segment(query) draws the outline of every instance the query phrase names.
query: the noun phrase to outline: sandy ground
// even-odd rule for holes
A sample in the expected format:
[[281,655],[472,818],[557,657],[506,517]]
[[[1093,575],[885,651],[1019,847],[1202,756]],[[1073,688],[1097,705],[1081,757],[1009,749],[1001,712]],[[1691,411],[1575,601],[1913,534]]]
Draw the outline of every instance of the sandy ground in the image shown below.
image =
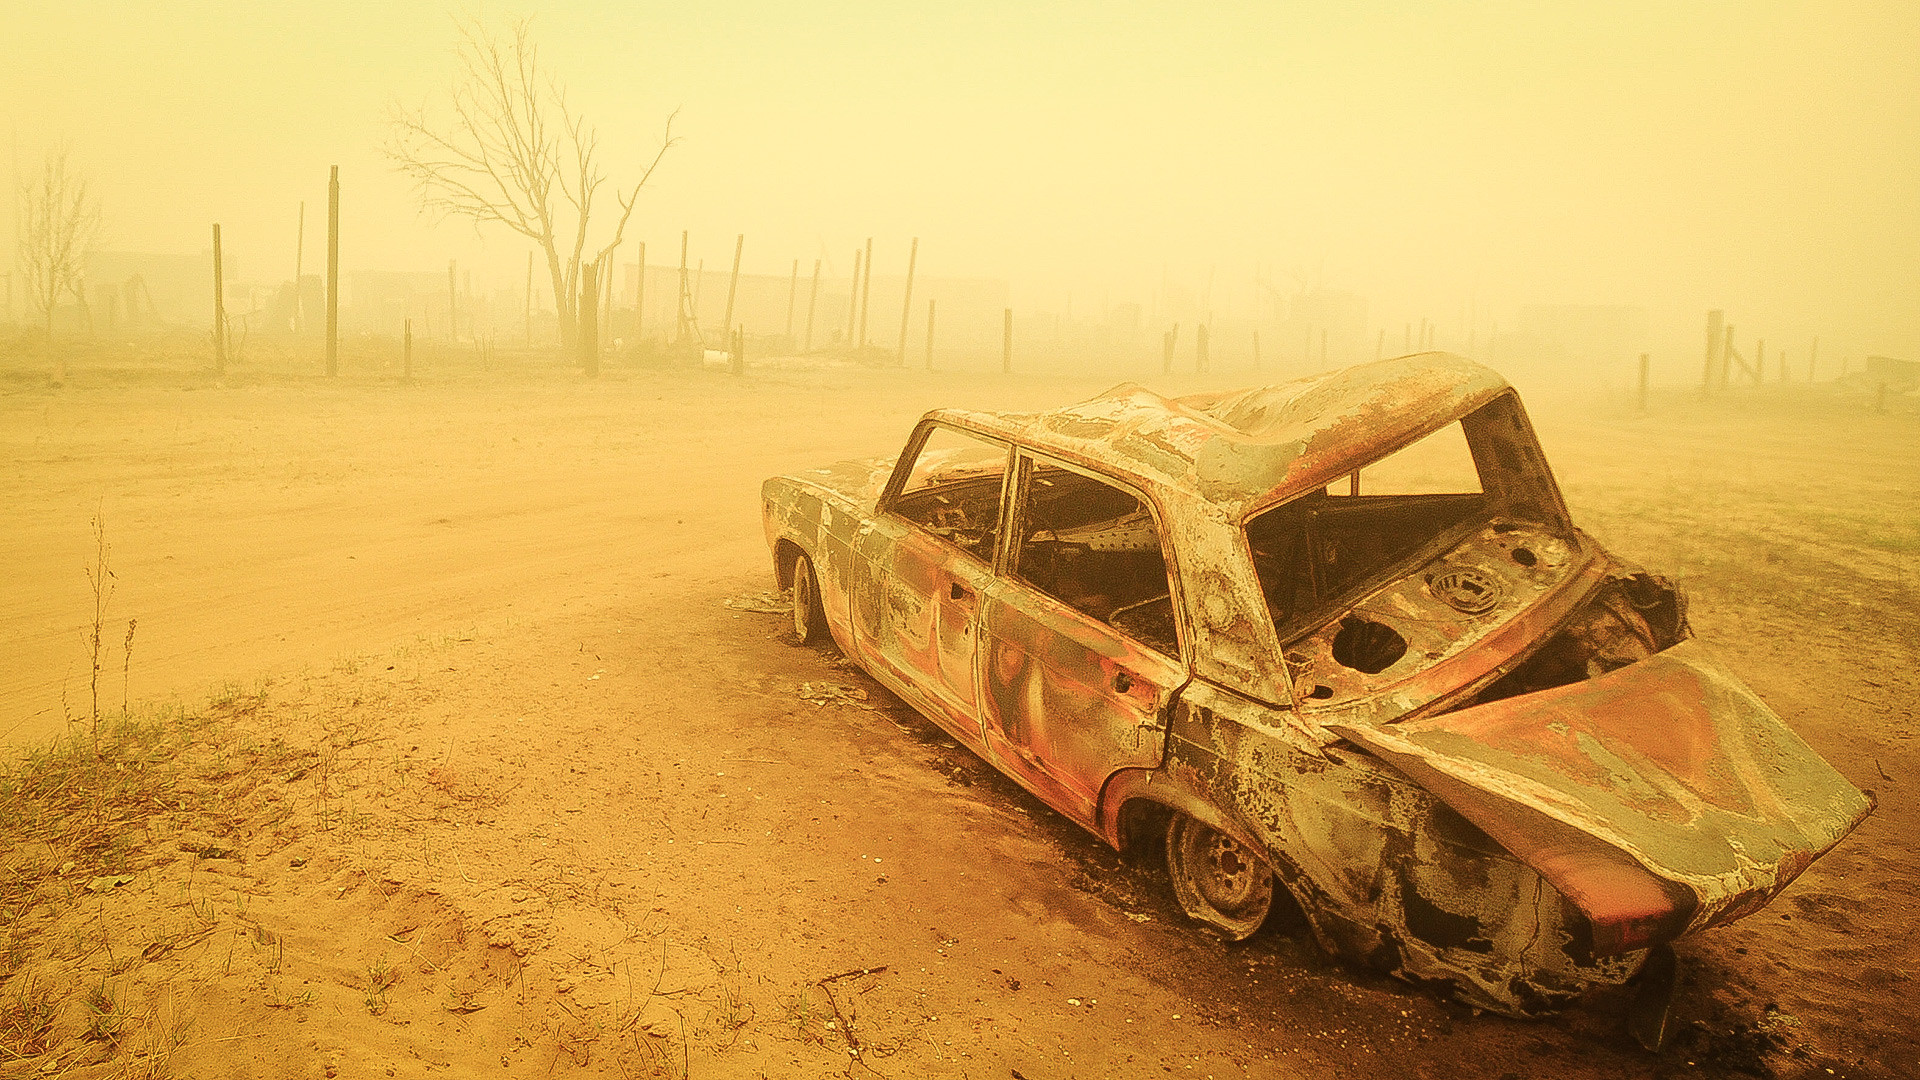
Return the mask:
[[[241,375],[225,382],[142,369],[48,385],[21,375],[1,395],[0,739],[18,750],[89,723],[90,518],[103,515],[116,588],[105,620],[101,710],[174,715],[167,794],[104,854],[20,841],[4,854],[9,880],[39,883],[10,910],[0,992],[0,1075],[388,1076],[474,1075],[1018,1077],[1920,1075],[1920,1039],[1899,1001],[1920,989],[1916,707],[1920,634],[1920,423],[1827,395],[1776,392],[1702,404],[1690,393],[1659,394],[1648,416],[1606,399],[1534,394],[1529,403],[1578,520],[1618,552],[1677,575],[1692,593],[1694,628],[1844,775],[1879,794],[1880,812],[1762,914],[1682,944],[1681,1039],[1655,1057],[1621,1035],[1622,999],[1601,995],[1543,1023],[1476,1016],[1413,988],[1321,958],[1302,926],[1283,920],[1242,946],[1211,941],[1180,917],[1156,868],[1127,866],[824,651],[795,646],[782,618],[726,606],[771,586],[756,493],[764,475],[891,451],[926,407],[1044,407],[1105,388],[1116,376],[990,376],[856,370],[761,370],[748,377],[614,369],[596,383],[507,361],[488,369],[439,366],[411,385],[360,370],[339,381]],[[51,1024],[31,1047],[7,1029],[26,1000],[49,1002]],[[119,642],[137,617],[130,664]]]

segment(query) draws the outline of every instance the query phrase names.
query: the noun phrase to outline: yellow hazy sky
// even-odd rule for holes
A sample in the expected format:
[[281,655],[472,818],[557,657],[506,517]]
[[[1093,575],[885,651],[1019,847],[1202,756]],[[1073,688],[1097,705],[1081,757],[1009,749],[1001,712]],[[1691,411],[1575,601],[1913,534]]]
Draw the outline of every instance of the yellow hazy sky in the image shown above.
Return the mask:
[[1367,295],[1377,320],[1507,311],[1532,302],[1645,304],[1659,332],[1694,334],[1706,307],[1726,307],[1734,321],[1871,351],[1920,354],[1920,3],[1011,3],[566,3],[477,8],[419,4],[98,3],[9,0],[0,30],[0,120],[24,169],[61,140],[97,185],[115,249],[197,252],[218,220],[246,279],[291,277],[296,205],[323,221],[327,166],[343,170],[346,266],[429,269],[456,258],[502,288],[523,272],[525,241],[419,216],[406,185],[375,154],[388,104],[439,102],[452,75],[453,17],[532,15],[544,62],[600,128],[616,178],[650,155],[664,117],[677,107],[682,138],[645,195],[632,230],[663,264],[683,227],[711,266],[730,258],[734,233],[746,233],[746,269],[778,273],[822,255],[843,275],[853,247],[873,235],[882,274],[920,237],[922,274],[1005,277],[1022,307],[1093,312],[1105,301],[1147,301],[1164,280],[1198,291],[1216,274],[1216,308],[1250,307],[1256,267],[1289,287],[1298,277]]

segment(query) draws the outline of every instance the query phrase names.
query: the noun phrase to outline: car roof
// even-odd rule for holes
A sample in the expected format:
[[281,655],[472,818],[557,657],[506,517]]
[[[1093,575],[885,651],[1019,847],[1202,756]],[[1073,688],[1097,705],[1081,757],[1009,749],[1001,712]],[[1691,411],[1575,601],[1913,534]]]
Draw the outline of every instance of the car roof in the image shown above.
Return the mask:
[[932,417],[953,420],[1086,465],[1116,469],[1144,485],[1196,495],[1238,516],[1322,488],[1360,465],[1477,409],[1510,389],[1495,371],[1452,353],[1428,352],[1372,362],[1273,385],[1169,398],[1129,382],[1080,403],[1042,412],[1004,414],[941,409]]

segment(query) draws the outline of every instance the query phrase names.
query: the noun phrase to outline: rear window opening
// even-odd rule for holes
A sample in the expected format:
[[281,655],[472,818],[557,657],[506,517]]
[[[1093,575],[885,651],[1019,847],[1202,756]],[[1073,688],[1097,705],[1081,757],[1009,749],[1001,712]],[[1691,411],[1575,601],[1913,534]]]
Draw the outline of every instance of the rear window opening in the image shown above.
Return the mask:
[[1271,613],[1279,627],[1297,625],[1332,602],[1466,524],[1487,521],[1489,503],[1461,424],[1453,423],[1407,447],[1368,464],[1329,487],[1272,508],[1248,521],[1247,533],[1257,573]]
[[[1326,620],[1344,604],[1397,572],[1406,573],[1487,524],[1521,522],[1558,529],[1566,527],[1564,507],[1516,398],[1508,393],[1398,449],[1381,454],[1326,486],[1259,513],[1247,521],[1246,534],[1266,603],[1283,642]],[[1377,644],[1387,638],[1377,631],[1354,631],[1340,652],[1346,667],[1375,672],[1390,650]],[[1534,551],[1518,545],[1509,554],[1523,568],[1539,560]],[[1456,607],[1472,598],[1462,593]]]

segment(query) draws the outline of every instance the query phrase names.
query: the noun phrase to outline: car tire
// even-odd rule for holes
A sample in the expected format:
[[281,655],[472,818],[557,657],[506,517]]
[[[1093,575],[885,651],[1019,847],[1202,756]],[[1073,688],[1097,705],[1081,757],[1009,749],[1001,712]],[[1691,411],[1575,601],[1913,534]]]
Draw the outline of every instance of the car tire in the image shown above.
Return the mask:
[[820,601],[818,582],[810,559],[804,553],[797,558],[793,570],[791,595],[793,628],[801,645],[817,643],[825,634],[825,620]]
[[1265,859],[1232,837],[1186,815],[1176,814],[1168,827],[1166,851],[1168,869],[1176,898],[1187,915],[1218,930],[1233,941],[1245,940],[1261,928],[1272,906],[1274,875]]

